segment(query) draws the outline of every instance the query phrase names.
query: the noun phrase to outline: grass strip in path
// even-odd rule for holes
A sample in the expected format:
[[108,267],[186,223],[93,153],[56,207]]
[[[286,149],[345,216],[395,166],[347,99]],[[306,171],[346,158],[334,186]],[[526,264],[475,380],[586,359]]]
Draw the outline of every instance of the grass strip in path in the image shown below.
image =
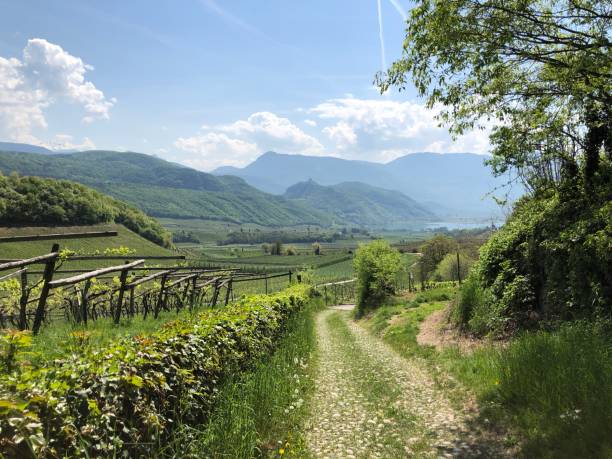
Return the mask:
[[[492,450],[481,443],[478,432],[470,425],[471,413],[456,410],[440,390],[426,367],[416,359],[404,359],[349,319],[349,313],[329,310],[318,315],[317,323],[320,364],[310,425],[305,437],[314,457],[376,458],[427,457],[491,457]],[[497,451],[494,457],[501,457],[503,452]]]

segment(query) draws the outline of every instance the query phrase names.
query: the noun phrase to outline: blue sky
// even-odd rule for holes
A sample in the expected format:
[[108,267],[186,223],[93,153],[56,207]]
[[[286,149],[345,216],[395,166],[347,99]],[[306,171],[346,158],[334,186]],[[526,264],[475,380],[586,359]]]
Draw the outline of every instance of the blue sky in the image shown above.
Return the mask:
[[[30,0],[0,0],[0,140],[22,141],[60,148],[93,148],[143,151],[209,171],[222,164],[243,165],[270,149],[280,152],[335,156],[384,162],[413,151],[455,152],[460,151],[487,152],[487,132],[478,131],[453,141],[434,118],[436,110],[428,110],[410,87],[405,92],[380,95],[372,86],[374,74],[400,56],[404,29],[402,17],[411,4],[405,0],[260,0],[158,0],[154,1]],[[383,37],[385,53],[380,52]]]

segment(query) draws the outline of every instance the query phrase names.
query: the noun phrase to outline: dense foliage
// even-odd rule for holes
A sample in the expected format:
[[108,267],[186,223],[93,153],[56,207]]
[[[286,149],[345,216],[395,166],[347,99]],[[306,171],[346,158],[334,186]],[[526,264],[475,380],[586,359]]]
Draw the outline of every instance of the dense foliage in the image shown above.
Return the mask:
[[576,175],[578,163],[583,165],[586,182],[596,173],[601,150],[612,160],[612,67],[611,48],[612,12],[609,1],[592,0],[419,0],[411,11],[407,24],[403,56],[378,80],[384,91],[390,86],[405,87],[409,75],[420,94],[426,97],[429,105],[442,106],[442,119],[448,122],[453,132],[458,134],[496,118],[491,137],[494,172],[501,173],[511,170],[531,190],[558,185],[564,174]]
[[488,331],[510,331],[520,327],[534,325],[540,320],[570,320],[586,317],[610,317],[612,300],[612,191],[611,169],[601,169],[600,185],[589,193],[580,187],[544,192],[532,198],[525,198],[518,203],[512,215],[504,227],[494,234],[481,251],[481,258],[462,294],[458,305],[461,322],[475,332],[484,333]]
[[126,454],[131,457],[152,457],[173,429],[182,424],[194,424],[206,421],[224,378],[249,367],[272,349],[291,315],[306,303],[309,288],[300,284],[278,294],[247,297],[226,308],[204,312],[193,317],[169,323],[152,336],[128,339],[117,343],[102,351],[82,346],[81,352],[39,369],[25,365],[0,376],[0,455],[11,458],[42,457],[111,457]]
[[357,299],[357,316],[361,317],[367,310],[380,306],[384,300],[395,292],[395,280],[402,267],[402,259],[400,253],[383,240],[377,240],[365,245],[361,245],[356,252],[354,258],[354,268],[357,279],[356,293]]
[[56,225],[89,225],[115,222],[123,225],[147,239],[163,246],[170,246],[170,235],[154,220],[133,207],[104,195],[94,190],[79,184],[63,180],[46,179],[37,177],[20,177],[14,173],[9,176],[0,175],[0,224],[8,226],[23,225],[35,226]]

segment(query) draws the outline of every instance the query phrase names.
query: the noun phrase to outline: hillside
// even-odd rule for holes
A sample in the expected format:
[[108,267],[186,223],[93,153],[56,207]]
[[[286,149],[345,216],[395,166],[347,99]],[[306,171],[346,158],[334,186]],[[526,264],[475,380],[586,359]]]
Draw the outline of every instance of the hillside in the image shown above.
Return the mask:
[[424,206],[401,193],[371,186],[357,182],[346,182],[331,186],[322,186],[311,180],[298,183],[288,188],[284,195],[288,199],[306,203],[315,208],[332,214],[340,221],[377,227],[387,227],[400,225],[417,220],[434,219],[435,215]]
[[120,223],[147,239],[162,246],[170,246],[170,235],[158,222],[125,203],[104,195],[83,185],[65,180],[26,176],[22,177],[12,174],[8,176],[0,175],[0,225],[13,227],[30,226],[46,226],[91,225],[105,223]]
[[7,174],[15,170],[21,174],[70,179],[89,186],[134,205],[153,216],[175,218],[197,218],[269,225],[320,224],[325,225],[331,222],[329,216],[298,203],[292,203],[278,196],[272,196],[256,189],[238,177],[219,177],[175,164],[145,154],[104,151],[90,151],[79,153],[52,155],[0,152],[0,170]]
[[[101,238],[69,239],[58,238],[52,241],[37,241],[2,243],[1,248],[2,258],[11,259],[22,259],[37,256],[48,252],[53,242],[60,243],[60,249],[67,249],[84,254],[93,254],[97,251],[103,254],[106,249],[112,249],[122,247],[126,247],[132,250],[135,254],[145,256],[170,256],[176,253],[147,240],[123,226],[118,224],[107,224],[105,225],[34,227],[22,227],[16,228],[0,227],[0,236],[24,235],[55,234],[100,231],[118,231],[118,236]],[[119,263],[115,260],[104,262],[96,260],[94,261],[69,261],[65,268],[98,268],[105,264],[111,265]]]
[[[311,179],[322,185],[336,185],[343,182],[362,182],[372,186],[399,191],[419,202],[428,203],[428,207],[437,213],[455,217],[489,217],[493,215],[499,215],[500,211],[494,200],[486,195],[506,182],[506,178],[494,178],[489,169],[484,163],[485,156],[468,153],[456,154],[416,153],[407,155],[385,164],[328,157],[322,157],[282,154],[267,152],[245,168],[223,167],[212,172],[218,175],[230,174],[244,178],[250,184],[268,192],[279,193],[293,184]],[[520,190],[514,190],[514,196],[520,194]],[[282,169],[283,174],[274,173]]]
[[6,151],[17,152],[30,153],[43,154],[48,155],[55,154],[55,152],[44,147],[28,144],[23,143],[5,142],[0,142],[0,151]]

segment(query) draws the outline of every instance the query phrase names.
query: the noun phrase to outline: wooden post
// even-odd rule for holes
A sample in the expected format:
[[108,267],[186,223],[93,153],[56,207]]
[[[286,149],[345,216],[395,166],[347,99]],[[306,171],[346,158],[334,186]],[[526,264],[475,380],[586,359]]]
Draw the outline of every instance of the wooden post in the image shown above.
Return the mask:
[[130,289],[130,298],[129,313],[130,317],[134,317],[135,315],[134,300],[134,296],[135,288],[133,285]]
[[217,301],[220,288],[219,289],[220,280],[218,279],[216,279],[214,285],[214,289],[213,296],[211,300],[211,305],[212,307],[216,306]]
[[462,281],[462,279],[461,281],[460,265],[460,259],[458,250],[456,254],[457,264],[457,272],[458,282],[460,286]]
[[424,269],[423,264],[421,259],[420,265],[420,269],[421,287],[421,291],[423,291],[425,290],[424,283],[425,279],[424,278]]
[[125,289],[125,285],[127,281],[128,271],[126,268],[125,270],[121,271],[120,278],[120,283],[117,306],[115,310],[114,323],[118,324],[120,320],[122,306]]
[[27,277],[27,271],[25,268],[21,273],[20,277],[21,285],[20,309],[19,316],[19,326],[20,330],[26,330],[28,325],[27,322],[27,304],[28,300]]
[[289,279],[289,284],[291,284],[292,280],[292,271],[289,271],[288,275]]
[[192,288],[190,298],[190,310],[194,309],[195,303],[196,292],[197,286],[196,288],[197,281],[197,277],[194,277],[192,280]]
[[231,292],[232,288],[232,279],[230,276],[230,278],[226,285],[226,291],[225,306],[227,306],[229,302]]
[[268,294],[268,280],[267,273],[264,272],[265,288],[265,294]]
[[87,300],[88,291],[89,289],[91,284],[91,280],[87,280],[85,283],[83,290],[81,293],[81,317],[83,321],[84,324],[87,325],[88,316],[88,312],[87,307],[88,309]]
[[[46,301],[50,291],[49,283],[52,282],[57,256],[47,261],[45,265],[45,269],[43,275],[43,283],[34,319],[32,330],[33,334],[37,334],[39,332],[45,313]],[[59,244],[54,243],[51,250],[51,253],[59,253]]]
[[158,318],[159,311],[161,307],[165,289],[165,285],[167,277],[166,273],[162,276],[160,290],[156,303],[154,311],[154,319]]

